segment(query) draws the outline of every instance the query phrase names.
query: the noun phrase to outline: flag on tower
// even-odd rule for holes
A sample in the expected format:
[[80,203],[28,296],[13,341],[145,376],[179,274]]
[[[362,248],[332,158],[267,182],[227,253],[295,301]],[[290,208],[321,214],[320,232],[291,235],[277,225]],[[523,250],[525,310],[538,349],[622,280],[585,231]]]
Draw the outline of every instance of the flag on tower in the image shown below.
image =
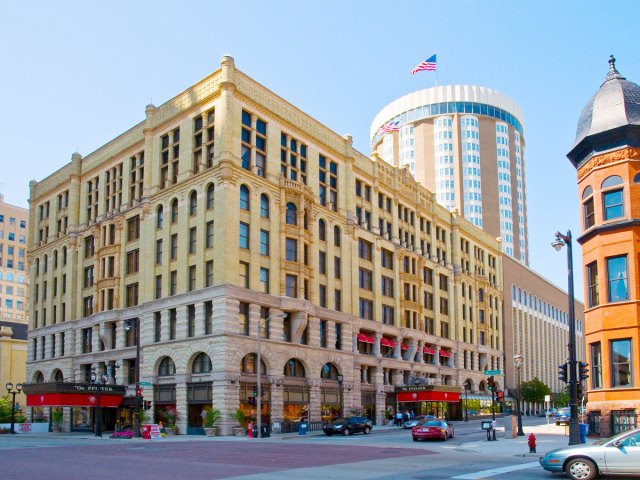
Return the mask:
[[379,135],[395,131],[399,131],[399,121],[388,121],[379,128],[377,132],[377,135]]
[[412,75],[420,71],[436,71],[436,54],[434,54],[426,60],[417,65],[411,72]]

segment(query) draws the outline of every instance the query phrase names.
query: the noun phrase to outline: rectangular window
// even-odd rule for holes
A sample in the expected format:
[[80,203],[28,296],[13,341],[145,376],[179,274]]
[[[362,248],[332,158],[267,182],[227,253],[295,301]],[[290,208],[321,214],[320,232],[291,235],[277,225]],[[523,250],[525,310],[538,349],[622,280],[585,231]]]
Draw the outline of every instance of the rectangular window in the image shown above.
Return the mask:
[[297,262],[297,240],[290,238],[286,238],[285,244],[286,254],[286,260],[288,261]]
[[245,288],[249,288],[249,264],[245,262],[239,262],[239,275],[240,285],[244,287]]
[[196,252],[197,242],[197,227],[191,227],[189,231],[189,254],[192,254]]
[[249,227],[248,223],[240,222],[239,235],[239,244],[240,248],[247,249],[251,248],[250,247],[249,240],[250,242],[249,233]]
[[393,253],[390,251],[383,248],[382,250],[381,248],[381,263],[382,267],[390,269],[393,269]]
[[140,233],[140,221],[139,216],[135,216],[127,221],[127,241],[130,242],[139,239]]
[[601,346],[600,342],[590,344],[590,358],[591,370],[590,374],[591,380],[591,389],[598,389],[602,388],[602,365],[601,350]]
[[285,286],[286,290],[285,295],[289,297],[296,298],[298,297],[297,276],[293,275],[287,274],[285,280]]
[[245,303],[239,303],[239,334],[248,336],[250,332],[249,313],[249,304]]
[[392,306],[382,304],[382,323],[385,324],[389,325],[393,325],[394,321],[394,307]]
[[373,260],[372,259],[372,243],[362,239],[359,239],[358,246],[358,250],[359,258],[369,261]]
[[623,339],[621,340],[614,340],[610,342],[611,385],[612,388],[621,387],[633,387],[631,361],[631,339]]
[[138,305],[138,283],[134,283],[126,286],[126,307],[130,307]]
[[212,333],[213,325],[213,305],[212,301],[208,301],[204,303],[204,331],[205,335],[209,335]]
[[583,217],[584,226],[584,230],[588,229],[595,225],[594,206],[594,201],[592,197],[590,199],[583,203],[583,211],[584,219]]
[[385,276],[382,276],[381,283],[382,294],[389,297],[393,297],[393,289],[394,291],[393,283],[393,279],[390,278]]
[[270,248],[270,238],[269,231],[263,230],[261,228],[260,233],[260,254],[265,256],[269,256]]
[[339,289],[335,289],[334,294],[334,309],[337,311],[342,311],[342,303],[341,290]]
[[319,273],[323,275],[326,275],[327,266],[326,257],[326,253],[322,251],[319,251]]
[[261,267],[260,270],[260,275],[261,291],[265,293],[270,293],[269,271],[269,269]]
[[342,349],[342,324],[336,322],[335,325],[335,340],[336,338],[335,345],[335,349],[340,350]]
[[128,252],[127,251],[126,274],[131,274],[139,272],[139,249]]
[[205,287],[209,287],[213,285],[213,261],[211,260],[206,262],[205,267]]
[[373,290],[372,272],[369,270],[360,267],[359,272],[359,287],[369,291]]
[[171,296],[176,295],[177,291],[177,270],[176,272],[175,270],[170,272],[170,291],[169,293]]
[[162,275],[157,275],[155,278],[155,299],[158,299],[162,297]]
[[177,309],[174,308],[169,310],[169,339],[171,340],[175,340],[176,338],[177,322]]
[[156,259],[155,260],[157,265],[160,265],[162,262],[162,252],[163,240],[159,238],[156,242],[156,256],[155,254]]
[[194,291],[196,288],[196,267],[197,266],[193,265],[189,267],[188,274],[188,291]]
[[205,243],[206,248],[212,248],[214,244],[214,221],[209,221],[206,225],[206,245]]
[[187,308],[187,337],[191,337],[195,336],[195,306],[193,305],[188,305]]
[[177,258],[178,244],[178,234],[172,234],[172,235],[170,239],[170,259],[172,260],[176,260]]
[[608,302],[616,302],[628,300],[627,265],[627,258],[626,254],[621,256],[606,258],[608,291]]
[[154,342],[157,342],[156,343],[161,341],[161,313],[159,312],[154,312]]
[[334,258],[334,278],[336,279],[340,279],[341,277],[341,261],[340,257],[336,256]]
[[588,307],[590,308],[599,305],[598,279],[598,275],[597,262],[592,262],[586,266],[586,274],[588,293]]
[[622,188],[617,190],[609,191],[603,193],[603,198],[604,220],[610,220],[623,217],[624,215],[624,201],[623,192]]
[[325,320],[320,320],[320,346],[323,348],[327,348],[327,321]]
[[325,308],[327,307],[327,289],[325,285],[319,285],[319,306]]
[[359,314],[360,318],[369,320],[373,320],[373,302],[367,299],[359,298]]

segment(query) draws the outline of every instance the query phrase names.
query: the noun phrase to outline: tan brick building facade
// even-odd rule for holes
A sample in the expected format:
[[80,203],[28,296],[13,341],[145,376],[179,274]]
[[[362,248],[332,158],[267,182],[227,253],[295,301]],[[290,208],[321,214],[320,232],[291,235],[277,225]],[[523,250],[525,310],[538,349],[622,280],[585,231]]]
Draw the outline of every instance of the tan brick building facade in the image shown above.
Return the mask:
[[[200,426],[202,410],[212,405],[222,411],[221,430],[229,434],[233,423],[229,415],[238,408],[252,413],[251,397],[256,381],[256,340],[262,323],[263,420],[275,423],[301,418],[328,419],[339,413],[340,389],[337,374],[343,375],[342,391],[345,412],[357,407],[380,423],[387,408],[397,408],[396,387],[412,384],[457,393],[466,381],[476,393],[484,390],[484,369],[502,369],[502,262],[500,245],[494,238],[443,207],[407,171],[354,151],[350,136],[341,137],[236,69],[232,58],[224,56],[220,69],[159,107],[147,106],[145,120],[84,158],[74,153],[71,163],[31,187],[29,244],[33,264],[28,376],[29,382],[86,382],[92,368],[108,374],[109,382],[128,386],[129,398],[134,395],[136,356],[134,333],[125,329],[125,321],[138,318],[141,326],[140,380],[145,383],[144,400],[152,400],[156,421],[176,410],[179,432],[193,432]],[[65,427],[80,430],[93,424],[86,411],[65,408]],[[131,421],[128,407],[102,413],[106,429]],[[462,415],[458,401],[438,404],[440,414]]]

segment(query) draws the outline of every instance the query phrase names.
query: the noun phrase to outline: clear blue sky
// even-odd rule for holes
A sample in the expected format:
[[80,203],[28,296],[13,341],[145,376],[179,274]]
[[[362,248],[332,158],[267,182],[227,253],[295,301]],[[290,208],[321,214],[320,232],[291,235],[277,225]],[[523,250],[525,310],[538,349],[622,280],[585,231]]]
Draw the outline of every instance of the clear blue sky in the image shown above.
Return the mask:
[[[1,182],[6,202],[27,207],[29,180],[40,180],[69,161],[74,150],[86,155],[143,119],[147,103],[161,104],[219,67],[220,59],[225,52],[234,56],[238,68],[340,134],[351,133],[357,150],[369,154],[369,128],[376,113],[389,102],[405,94],[434,85],[435,75],[427,71],[411,77],[409,70],[433,53],[438,53],[438,84],[468,84],[490,87],[513,98],[523,111],[531,267],[566,290],[566,253],[556,254],[549,245],[556,230],[579,232],[576,174],[565,156],[574,143],[576,122],[583,106],[598,89],[607,72],[609,54],[615,54],[619,71],[631,81],[640,82],[639,50],[640,3],[633,1],[383,1],[158,1],[62,2],[0,0],[3,22],[0,31],[0,96]],[[582,298],[580,248],[575,246],[576,294]]]

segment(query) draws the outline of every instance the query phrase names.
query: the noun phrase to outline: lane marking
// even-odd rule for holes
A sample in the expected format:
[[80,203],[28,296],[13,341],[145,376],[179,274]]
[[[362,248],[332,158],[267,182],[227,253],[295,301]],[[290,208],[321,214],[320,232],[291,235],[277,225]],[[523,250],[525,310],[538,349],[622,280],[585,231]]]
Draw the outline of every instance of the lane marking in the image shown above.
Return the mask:
[[530,463],[514,465],[498,468],[457,476],[451,478],[459,480],[475,480],[487,478],[505,473],[526,469],[531,468],[535,466],[539,466],[539,462],[530,462]]

